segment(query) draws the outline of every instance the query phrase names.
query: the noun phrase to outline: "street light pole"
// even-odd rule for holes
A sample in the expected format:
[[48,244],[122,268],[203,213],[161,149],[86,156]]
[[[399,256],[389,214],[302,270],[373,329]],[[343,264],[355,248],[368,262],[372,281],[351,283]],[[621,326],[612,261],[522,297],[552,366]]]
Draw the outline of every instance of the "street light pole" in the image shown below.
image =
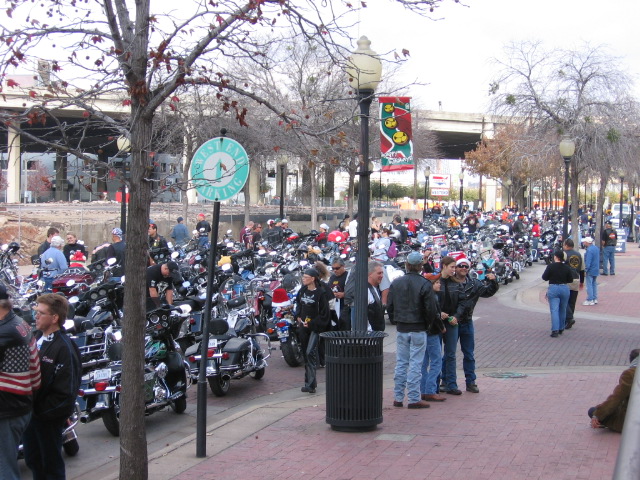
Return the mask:
[[624,178],[624,172],[620,171],[620,202],[619,221],[618,228],[623,228],[622,221],[623,223],[623,200]]
[[430,166],[427,166],[424,171],[425,181],[424,201],[423,210],[423,222],[426,218],[427,204],[428,193],[430,174],[431,173]]
[[463,188],[464,170],[462,170],[459,175],[460,184],[459,197],[460,195],[459,206],[459,212],[462,217],[463,215]]
[[574,141],[567,137],[564,137],[560,143],[559,146],[560,153],[564,160],[565,165],[564,180],[564,205],[563,228],[563,241],[568,238],[568,229],[569,207],[568,197],[569,187],[569,168],[571,159],[575,152],[575,145]]
[[127,204],[126,197],[126,157],[131,148],[131,146],[129,138],[125,136],[121,136],[117,138],[116,142],[119,152],[126,153],[122,158],[122,175],[121,198],[121,211],[120,228],[125,236],[126,239],[126,208]]
[[368,300],[368,232],[370,213],[370,201],[369,197],[370,183],[369,152],[369,113],[375,90],[380,80],[382,66],[377,54],[370,49],[370,42],[367,37],[363,36],[357,41],[358,49],[354,51],[348,61],[347,72],[350,85],[356,90],[360,111],[361,128],[360,149],[361,155],[359,173],[358,217],[357,234],[358,247],[356,258],[357,271],[356,269],[354,304],[355,308],[354,322],[352,324],[352,332],[366,332],[368,324],[367,314]]
[[280,219],[284,219],[284,204],[286,192],[285,172],[285,168],[287,163],[287,157],[282,156],[278,158],[277,162],[280,170],[280,183],[281,187],[280,192],[280,202],[279,211]]

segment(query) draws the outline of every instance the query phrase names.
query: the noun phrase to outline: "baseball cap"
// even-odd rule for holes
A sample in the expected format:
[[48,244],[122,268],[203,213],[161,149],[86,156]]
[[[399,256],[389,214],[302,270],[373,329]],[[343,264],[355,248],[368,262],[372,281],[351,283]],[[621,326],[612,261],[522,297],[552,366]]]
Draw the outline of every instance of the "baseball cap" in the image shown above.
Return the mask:
[[182,278],[178,264],[175,262],[171,261],[166,264],[168,268],[171,275],[170,275],[173,281],[173,282],[178,283],[182,281]]
[[4,285],[0,284],[0,300],[8,300],[9,298],[6,288]]
[[275,223],[273,219],[268,219],[266,223],[269,225],[271,225]]
[[304,270],[303,274],[306,275],[316,278],[319,278],[319,274],[317,270],[314,268],[309,268],[305,270]]
[[470,261],[466,258],[461,258],[456,261],[456,266],[458,266],[462,264],[464,264],[468,266],[470,266]]
[[423,255],[419,252],[415,251],[410,253],[407,257],[407,258],[406,262],[412,265],[419,265],[423,264]]
[[123,234],[123,232],[119,227],[118,229],[117,227],[113,229],[111,233],[113,233],[111,234],[119,237],[122,238]]
[[583,239],[583,243],[593,243],[593,238],[589,237],[584,237]]
[[280,222],[287,224],[289,223],[287,219],[282,219],[282,221]]
[[608,220],[604,223],[607,225],[612,225],[612,224],[611,220]]
[[327,230],[329,230],[329,226],[325,223],[324,223],[320,225],[320,228]]
[[184,220],[183,217],[181,217],[181,216],[177,218],[177,222],[182,222]]

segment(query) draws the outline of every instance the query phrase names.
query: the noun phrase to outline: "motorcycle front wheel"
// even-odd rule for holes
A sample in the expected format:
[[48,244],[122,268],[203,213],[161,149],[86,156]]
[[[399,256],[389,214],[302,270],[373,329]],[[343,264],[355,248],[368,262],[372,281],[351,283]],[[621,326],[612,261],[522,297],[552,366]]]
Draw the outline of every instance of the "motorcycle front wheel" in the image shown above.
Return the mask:
[[67,456],[73,457],[74,456],[78,453],[79,449],[79,444],[77,440],[77,438],[63,444],[63,449]]
[[284,359],[287,364],[292,367],[297,367],[301,365],[304,361],[304,357],[299,343],[297,339],[294,335],[290,335],[287,342],[281,343],[281,348]]
[[119,418],[114,408],[110,408],[102,413],[102,419],[106,429],[114,436],[119,436]]
[[210,388],[213,394],[220,397],[224,396],[228,393],[230,386],[230,379],[223,380],[219,375],[214,377],[208,377],[208,381],[210,386]]

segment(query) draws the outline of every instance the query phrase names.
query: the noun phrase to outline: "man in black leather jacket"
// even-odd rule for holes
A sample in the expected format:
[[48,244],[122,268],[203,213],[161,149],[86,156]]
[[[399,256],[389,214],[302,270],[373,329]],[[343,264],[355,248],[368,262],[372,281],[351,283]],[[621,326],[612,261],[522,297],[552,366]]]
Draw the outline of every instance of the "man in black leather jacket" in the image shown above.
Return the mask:
[[67,419],[74,410],[78,389],[80,385],[82,368],[79,349],[60,327],[67,317],[68,303],[65,297],[54,294],[45,294],[36,299],[36,328],[43,333],[38,342],[42,376],[42,386],[34,398],[34,411],[23,438],[25,462],[32,471],[34,479],[54,478],[65,479],[65,467],[62,455],[62,432]]
[[397,334],[397,343],[396,366],[394,374],[394,406],[401,407],[406,393],[408,400],[408,408],[429,408],[429,403],[421,398],[420,386],[422,377],[422,365],[427,344],[427,331],[433,322],[437,321],[436,316],[438,311],[435,294],[431,283],[421,275],[423,260],[421,252],[412,252],[407,257],[405,268],[407,273],[393,281],[389,290],[387,309],[391,320],[396,322]]
[[[469,278],[468,273],[471,265],[467,258],[461,258],[456,263],[456,279],[459,283],[459,294],[463,300],[464,312],[458,319],[458,339],[463,355],[463,369],[465,374],[466,392],[479,393],[476,382],[474,348],[475,344],[473,322],[472,317],[475,306],[480,297],[485,298],[493,296],[500,288],[494,274],[487,274],[485,281]],[[455,368],[448,377],[455,382],[456,378]],[[457,341],[453,346],[454,358]],[[447,381],[447,388],[450,388],[451,381]]]

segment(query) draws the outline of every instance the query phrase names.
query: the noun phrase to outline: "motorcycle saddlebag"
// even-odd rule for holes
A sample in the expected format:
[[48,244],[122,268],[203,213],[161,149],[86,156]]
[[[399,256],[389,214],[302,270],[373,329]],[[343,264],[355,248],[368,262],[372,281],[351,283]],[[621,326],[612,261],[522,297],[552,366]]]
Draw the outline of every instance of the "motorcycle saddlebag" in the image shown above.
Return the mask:
[[183,368],[183,363],[182,356],[177,352],[167,352],[165,362],[168,368],[169,373],[174,373],[181,372]]
[[250,341],[246,339],[242,338],[235,337],[230,339],[224,347],[223,352],[229,353],[229,359],[221,361],[223,365],[240,365],[241,355],[243,351],[249,351],[250,347]]

